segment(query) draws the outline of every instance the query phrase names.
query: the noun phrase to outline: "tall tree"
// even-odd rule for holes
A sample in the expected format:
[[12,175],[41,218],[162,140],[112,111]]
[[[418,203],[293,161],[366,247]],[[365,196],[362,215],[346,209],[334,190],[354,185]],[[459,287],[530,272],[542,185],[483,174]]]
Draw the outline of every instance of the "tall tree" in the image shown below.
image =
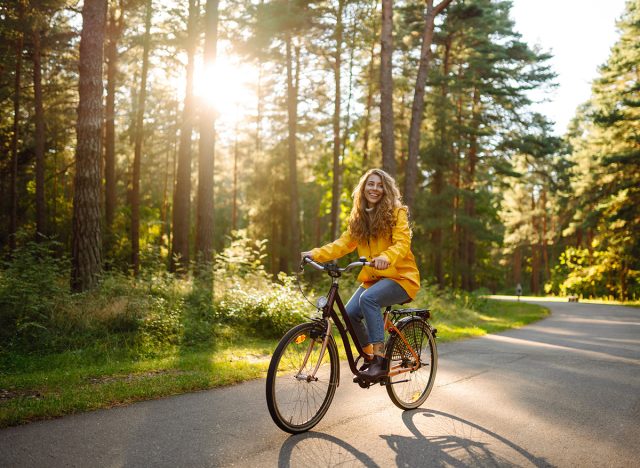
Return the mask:
[[140,179],[142,152],[142,148],[144,136],[144,119],[146,100],[151,34],[152,6],[152,0],[147,0],[145,10],[145,30],[143,42],[143,51],[140,87],[136,109],[135,134],[134,157],[132,175],[131,202],[131,264],[133,269],[134,275],[138,276],[140,264],[139,253],[140,231]]
[[106,100],[105,109],[105,155],[104,168],[105,190],[105,215],[108,245],[111,241],[117,201],[116,190],[116,163],[115,148],[116,138],[115,115],[116,86],[118,75],[118,44],[124,29],[124,0],[111,2],[106,29],[106,38],[105,57],[107,68]]
[[640,25],[640,8],[636,2],[629,1],[618,23],[620,38],[612,48],[606,63],[599,69],[599,77],[594,81],[591,98],[576,118],[569,138],[573,149],[570,159],[576,166],[571,182],[574,196],[567,208],[571,218],[565,231],[573,237],[577,248],[568,247],[564,255],[565,265],[572,265],[565,274],[563,287],[565,291],[590,296],[612,295],[622,300],[640,296],[640,239],[637,234],[640,230],[640,144],[638,123],[640,104],[640,77],[638,73]]
[[36,197],[36,232],[42,234],[46,234],[45,178],[45,121],[43,105],[42,84],[42,49],[41,42],[42,32],[40,15],[34,12],[32,29],[33,49],[33,78],[35,118],[35,169],[36,175],[35,179]]
[[72,260],[71,286],[74,291],[84,291],[95,286],[102,268],[102,259],[101,246],[102,242],[100,198],[101,194],[101,170],[100,172],[102,129],[102,93],[103,89],[102,72],[106,11],[106,0],[85,0],[82,11],[83,22],[80,43],[79,70],[79,99],[77,129],[76,164],[74,182]]
[[288,166],[289,221],[289,234],[290,238],[289,251],[285,271],[292,265],[288,262],[295,262],[296,253],[300,251],[300,228],[297,171],[297,130],[298,108],[298,98],[300,63],[299,59],[300,49],[293,45],[293,39],[289,31],[286,36],[287,88],[288,135],[287,142]]
[[188,268],[190,257],[190,246],[189,239],[191,222],[191,203],[192,137],[194,121],[194,93],[193,89],[195,53],[198,35],[196,27],[198,16],[198,4],[196,0],[189,0],[186,46],[187,59],[186,70],[186,84],[179,143],[176,182],[173,209],[173,230],[171,264],[171,270],[176,272],[178,264]]
[[333,67],[334,69],[334,80],[335,92],[333,122],[333,162],[332,166],[333,170],[331,213],[331,238],[337,238],[339,234],[340,224],[339,216],[340,212],[341,180],[341,157],[342,153],[341,148],[341,131],[340,127],[341,117],[341,77],[342,57],[343,35],[344,28],[343,19],[345,0],[339,0],[336,11],[335,44],[335,50]]
[[434,7],[434,0],[427,0],[419,63],[415,85],[411,114],[411,121],[409,130],[407,162],[405,168],[404,199],[405,203],[411,211],[414,205],[417,183],[418,161],[418,155],[420,143],[420,136],[423,118],[425,89],[431,61],[431,50],[433,39],[435,23],[435,19],[453,0],[442,0]]
[[[197,262],[204,267],[211,262],[213,257],[214,221],[214,167],[216,132],[215,128],[216,116],[214,103],[210,102],[201,102],[199,156],[197,200],[196,243]],[[216,60],[218,36],[219,0],[207,0],[205,8],[205,24],[204,67],[214,67]]]
[[380,65],[380,114],[381,136],[382,163],[383,169],[393,177],[396,173],[395,144],[394,135],[393,92],[392,58],[393,54],[393,0],[382,0],[381,42]]
[[[24,32],[18,29],[15,41],[15,67],[14,82],[13,105],[13,127],[11,145],[12,164],[11,165],[11,185],[10,192],[11,196],[10,217],[10,226],[9,230],[10,240],[10,247],[15,250],[16,244],[16,240],[18,209],[18,169],[19,165],[18,160],[19,124],[20,116],[21,80],[24,37]],[[24,9],[23,0],[18,1],[18,25],[22,26],[24,15]]]

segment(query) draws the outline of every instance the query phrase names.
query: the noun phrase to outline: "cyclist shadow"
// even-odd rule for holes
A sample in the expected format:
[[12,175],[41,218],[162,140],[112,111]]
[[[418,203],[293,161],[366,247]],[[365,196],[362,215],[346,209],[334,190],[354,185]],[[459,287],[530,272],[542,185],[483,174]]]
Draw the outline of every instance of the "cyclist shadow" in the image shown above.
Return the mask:
[[283,468],[303,466],[328,466],[362,466],[374,468],[380,467],[369,456],[342,440],[328,434],[313,432],[308,432],[292,436],[288,438],[281,448],[278,461],[278,467]]
[[396,467],[422,466],[427,459],[429,466],[481,467],[490,466],[525,466],[548,467],[553,466],[544,459],[535,456],[513,442],[475,423],[450,414],[434,410],[415,410],[404,412],[402,417],[406,426],[412,433],[414,437],[387,435],[381,436],[396,453]]

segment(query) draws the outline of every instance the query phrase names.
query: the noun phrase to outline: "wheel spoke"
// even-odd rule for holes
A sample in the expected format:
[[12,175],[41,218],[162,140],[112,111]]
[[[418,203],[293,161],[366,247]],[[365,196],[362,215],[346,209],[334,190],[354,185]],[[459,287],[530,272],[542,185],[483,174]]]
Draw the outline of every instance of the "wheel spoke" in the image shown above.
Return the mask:
[[412,320],[402,325],[400,329],[411,347],[418,355],[420,359],[419,368],[412,371],[408,370],[416,364],[414,356],[399,336],[395,336],[389,344],[388,356],[390,356],[392,367],[398,366],[407,370],[391,378],[391,384],[386,387],[392,401],[398,406],[405,409],[418,407],[426,400],[432,387],[435,376],[437,354],[434,339],[426,323],[422,320]]
[[[337,384],[338,358],[336,345],[331,339],[314,378],[309,379],[319,360],[323,342],[311,338],[311,332],[319,325],[310,323],[297,326],[285,335],[274,353],[267,377],[267,401],[271,415],[278,426],[291,433],[302,432],[308,430],[320,421],[331,403]],[[298,379],[299,374],[308,378]],[[308,360],[304,362],[308,352]]]

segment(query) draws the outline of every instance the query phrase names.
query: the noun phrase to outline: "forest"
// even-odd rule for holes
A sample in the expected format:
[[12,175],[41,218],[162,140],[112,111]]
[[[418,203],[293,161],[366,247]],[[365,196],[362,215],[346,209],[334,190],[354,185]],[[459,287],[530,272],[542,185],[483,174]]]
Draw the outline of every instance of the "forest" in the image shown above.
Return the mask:
[[[396,178],[410,212],[413,234],[412,246],[425,284],[441,289],[512,294],[519,283],[527,294],[638,300],[640,289],[640,2],[629,0],[618,22],[619,38],[593,80],[591,97],[578,108],[565,136],[555,136],[550,118],[532,111],[533,98],[555,87],[550,52],[523,41],[510,16],[511,2],[500,0],[377,1],[365,0],[191,0],[183,2],[148,0],[5,0],[0,7],[0,257],[0,302],[50,267],[64,281],[56,286],[78,294],[92,291],[115,273],[135,280],[162,272],[177,280],[200,281],[206,291],[219,278],[209,273],[225,269],[225,281],[247,268],[262,268],[264,281],[282,282],[298,268],[299,253],[335,239],[344,228],[351,206],[351,192],[363,171],[379,166]],[[44,302],[47,288],[33,291]]]

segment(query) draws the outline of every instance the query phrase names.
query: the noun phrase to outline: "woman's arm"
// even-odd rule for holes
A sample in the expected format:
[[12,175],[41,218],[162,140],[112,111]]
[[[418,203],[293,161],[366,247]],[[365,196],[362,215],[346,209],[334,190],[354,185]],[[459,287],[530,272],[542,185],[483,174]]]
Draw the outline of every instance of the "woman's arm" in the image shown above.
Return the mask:
[[392,231],[392,245],[378,256],[387,258],[392,267],[398,260],[406,256],[410,249],[411,243],[411,234],[409,226],[407,213],[406,209],[401,209],[398,211],[396,223]]
[[357,242],[353,240],[348,231],[343,232],[340,238],[333,242],[312,250],[309,253],[313,260],[320,262],[325,262],[339,258],[355,250],[357,246]]

